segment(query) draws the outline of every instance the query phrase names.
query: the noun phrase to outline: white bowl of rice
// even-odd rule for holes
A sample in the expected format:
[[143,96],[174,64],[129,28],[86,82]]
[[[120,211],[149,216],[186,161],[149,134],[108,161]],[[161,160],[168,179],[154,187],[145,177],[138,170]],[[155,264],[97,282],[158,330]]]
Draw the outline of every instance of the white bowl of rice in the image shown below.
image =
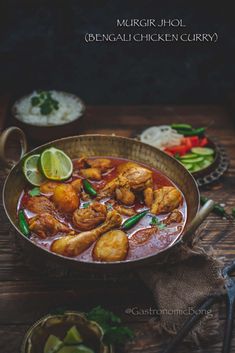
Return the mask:
[[15,102],[12,108],[12,113],[17,125],[23,129],[30,138],[39,141],[48,141],[52,139],[63,137],[73,134],[79,133],[81,129],[80,121],[85,111],[85,106],[82,100],[75,95],[60,91],[51,90],[49,91],[35,91],[28,95],[21,98]]

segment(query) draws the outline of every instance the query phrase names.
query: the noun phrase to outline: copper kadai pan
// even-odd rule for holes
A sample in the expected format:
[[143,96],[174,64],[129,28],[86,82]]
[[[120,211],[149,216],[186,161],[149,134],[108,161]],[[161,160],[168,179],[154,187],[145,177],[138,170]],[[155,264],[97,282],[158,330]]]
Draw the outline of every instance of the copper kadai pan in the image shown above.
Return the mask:
[[[41,264],[45,263],[54,267],[62,265],[63,268],[76,268],[77,270],[109,272],[112,271],[123,271],[151,264],[155,262],[157,263],[161,256],[181,242],[190,239],[192,235],[213,208],[213,202],[209,201],[199,211],[199,193],[197,185],[191,174],[175,159],[155,148],[132,139],[121,137],[101,135],[82,135],[59,139],[43,145],[26,154],[27,155],[38,153],[51,146],[61,149],[73,159],[83,156],[108,156],[121,157],[144,163],[157,169],[171,179],[179,188],[185,196],[188,208],[188,215],[186,225],[182,234],[171,247],[160,252],[147,257],[135,260],[111,263],[84,262],[54,254],[38,246],[20,232],[17,221],[16,208],[19,196],[26,184],[22,171],[22,159],[16,163],[10,172],[5,182],[3,192],[3,202],[6,213],[10,221],[17,233],[17,241],[19,241],[23,251],[27,252],[29,256]],[[24,155],[26,147],[26,143],[23,132],[19,129],[16,131],[21,140],[22,151]],[[0,157],[4,159],[3,145],[6,139],[6,133],[1,135],[4,139],[0,145]]]

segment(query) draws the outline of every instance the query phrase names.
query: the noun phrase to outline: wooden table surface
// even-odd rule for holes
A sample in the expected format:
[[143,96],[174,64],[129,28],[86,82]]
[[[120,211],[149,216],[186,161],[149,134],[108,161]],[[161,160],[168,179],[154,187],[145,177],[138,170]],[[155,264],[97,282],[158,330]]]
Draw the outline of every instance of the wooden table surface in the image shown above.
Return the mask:
[[[128,308],[136,308],[140,309],[157,308],[150,293],[138,279],[134,277],[117,279],[86,278],[77,274],[64,278],[56,278],[53,273],[44,273],[41,268],[34,268],[27,266],[19,256],[18,249],[14,247],[9,224],[1,203],[0,218],[1,223],[0,232],[0,347],[2,353],[14,353],[19,352],[19,347],[25,332],[31,324],[42,316],[59,308],[67,308],[81,310],[86,310],[100,304],[118,314],[135,330],[136,338],[124,351],[129,353],[140,352],[144,353],[159,352],[161,342],[151,330],[148,323],[151,316],[145,315],[131,315],[126,313]],[[197,126],[210,126],[208,133],[213,136],[217,136],[226,147],[231,159],[229,171],[220,181],[202,191],[204,195],[212,197],[216,201],[226,203],[228,210],[235,206],[235,197],[234,193],[235,179],[235,124],[230,114],[226,112],[225,108],[217,106],[108,106],[92,106],[87,109],[85,133],[102,133],[109,134],[113,133],[124,136],[133,136],[148,126],[155,124],[166,124],[174,122],[187,122]],[[234,225],[212,213],[205,222],[203,233],[205,246],[212,245],[225,256],[225,261],[229,262],[235,258],[235,242]],[[221,352],[221,342],[199,351],[204,353]],[[223,322],[225,315],[224,305],[220,304],[220,321]],[[192,350],[183,346],[180,352],[197,352],[196,348]],[[6,173],[1,169],[1,186],[2,186]],[[231,351],[235,353],[235,332]]]

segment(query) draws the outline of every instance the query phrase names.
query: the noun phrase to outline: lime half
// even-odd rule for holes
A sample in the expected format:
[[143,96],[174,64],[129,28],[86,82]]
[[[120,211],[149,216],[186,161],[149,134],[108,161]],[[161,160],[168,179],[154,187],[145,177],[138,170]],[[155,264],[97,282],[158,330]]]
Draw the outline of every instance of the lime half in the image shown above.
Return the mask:
[[38,167],[39,165],[40,155],[38,154],[34,154],[36,155],[32,155],[26,158],[23,164],[23,172],[26,178],[29,182],[30,183],[35,186],[40,186],[44,181],[45,183],[45,178],[40,171]]
[[73,170],[73,165],[71,159],[61,150],[52,147],[43,151],[40,157],[40,164],[42,172],[46,178],[51,180],[60,181],[68,179],[72,174]]

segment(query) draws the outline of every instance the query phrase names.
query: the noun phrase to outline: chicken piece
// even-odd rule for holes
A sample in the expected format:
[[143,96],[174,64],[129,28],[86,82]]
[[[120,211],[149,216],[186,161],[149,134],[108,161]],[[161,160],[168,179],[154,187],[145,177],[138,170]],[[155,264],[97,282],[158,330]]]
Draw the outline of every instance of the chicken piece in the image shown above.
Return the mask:
[[80,172],[83,177],[87,179],[91,179],[94,180],[99,181],[103,178],[102,177],[100,169],[96,168],[89,168],[85,169],[81,169]]
[[89,166],[93,168],[97,168],[102,172],[106,172],[107,170],[112,168],[112,161],[110,159],[102,158],[97,158],[95,159],[87,159],[86,161]]
[[148,187],[152,187],[152,171],[148,170],[148,169],[138,165],[136,166],[129,166],[131,167],[125,169],[123,173],[121,175],[127,179],[130,187],[132,190],[141,191],[142,191]]
[[132,208],[125,207],[121,205],[114,205],[114,209],[120,213],[122,215],[130,217],[136,214],[135,210]]
[[75,161],[74,166],[75,169],[82,169],[88,167],[88,164],[86,162],[87,158],[84,156]]
[[88,248],[103,234],[108,231],[112,229],[120,226],[122,222],[122,217],[117,211],[113,210],[108,212],[105,222],[101,225],[94,229],[89,231],[83,232],[74,236],[69,235],[61,238],[53,242],[51,247],[51,251],[65,256],[77,256]]
[[104,187],[100,192],[98,196],[98,199],[100,199],[104,197],[113,196],[115,195],[115,191],[119,184],[118,178],[114,178],[114,179],[107,183]]
[[59,185],[61,185],[61,183],[52,181],[47,181],[49,182],[45,182],[41,185],[40,186],[40,192],[49,196],[53,195],[54,191],[55,188]]
[[117,171],[117,172],[119,175],[124,173],[125,172],[129,169],[134,167],[136,168],[141,166],[137,164],[137,163],[129,161],[130,162],[125,162],[120,164],[119,166],[118,164]]
[[75,210],[73,214],[73,224],[80,230],[84,231],[93,229],[101,223],[105,221],[107,212],[107,210],[106,206],[97,202],[94,202],[86,208],[83,208]]
[[74,180],[70,183],[71,185],[77,193],[80,193],[82,188],[82,179],[78,178]]
[[182,195],[180,191],[176,188],[171,186],[165,186],[161,188],[154,191],[154,200],[151,209],[151,213],[155,214],[156,215],[163,213],[167,213],[173,210],[179,206],[182,201]]
[[144,197],[145,205],[150,208],[152,206],[153,200],[153,191],[152,187],[147,187],[144,191]]
[[33,196],[28,199],[24,206],[25,206],[25,208],[34,213],[37,214],[45,213],[45,212],[49,213],[53,213],[55,210],[55,208],[53,204],[47,197],[43,196]]
[[29,228],[32,232],[36,233],[39,237],[44,238],[56,235],[59,231],[60,232],[66,233],[71,232],[71,229],[66,225],[62,223],[55,218],[49,213],[41,213],[41,214],[34,217],[29,220]]
[[128,206],[131,205],[133,205],[135,201],[135,194],[129,189],[131,188],[125,187],[118,187],[120,188],[116,188],[115,195],[116,193],[116,199],[120,201],[124,204]]
[[92,158],[81,157],[78,161],[75,162],[75,167],[79,169],[90,168],[98,168],[101,172],[105,172],[109,169],[112,168],[112,162],[110,159],[104,158],[96,158],[92,159]]
[[148,170],[148,169],[141,166],[132,162],[122,163],[118,168],[118,170],[120,173],[117,178],[114,179],[107,183],[101,191],[99,197],[113,196],[117,188],[123,188],[130,190],[132,193],[136,191],[144,191],[148,187],[152,187],[152,171]]
[[71,213],[77,209],[79,205],[79,198],[76,192],[73,187],[69,184],[60,184],[62,185],[58,185],[54,190],[54,193],[52,197],[52,200],[59,211],[66,213]]
[[110,262],[121,261],[125,259],[127,255],[129,246],[128,238],[127,236],[123,231],[119,230],[112,230],[102,235],[97,241],[93,250],[93,251],[92,255],[94,260],[99,261]]
[[156,226],[150,228],[146,228],[139,230],[132,235],[129,241],[135,245],[141,245],[149,240],[153,235],[157,233],[158,230]]
[[82,191],[80,195],[81,199],[84,201],[90,201],[91,199],[90,195],[83,191]]
[[172,223],[181,223],[183,219],[183,216],[181,212],[177,209],[174,210],[168,215],[166,219],[163,220],[163,223],[167,225],[171,224]]

